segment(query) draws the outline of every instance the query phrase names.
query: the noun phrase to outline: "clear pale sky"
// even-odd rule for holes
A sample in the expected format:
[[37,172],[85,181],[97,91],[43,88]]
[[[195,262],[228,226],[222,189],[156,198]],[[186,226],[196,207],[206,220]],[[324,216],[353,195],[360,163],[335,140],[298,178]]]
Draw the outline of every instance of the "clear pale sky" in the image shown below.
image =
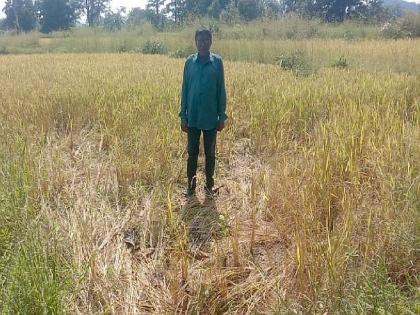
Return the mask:
[[[130,9],[134,7],[140,7],[144,8],[147,2],[147,0],[111,0],[111,8],[114,9],[118,8],[122,6],[127,7],[125,8]],[[6,0],[0,0],[0,18],[4,18],[4,14],[2,11],[4,4]],[[407,0],[405,1],[420,3],[420,0]]]
[[[111,0],[110,3],[111,3],[111,7],[112,9],[116,9],[122,6],[127,7],[125,8],[130,9],[134,7],[139,7],[143,8],[146,6],[147,0]],[[2,10],[6,1],[7,0],[0,0],[0,18],[4,18],[5,16]]]

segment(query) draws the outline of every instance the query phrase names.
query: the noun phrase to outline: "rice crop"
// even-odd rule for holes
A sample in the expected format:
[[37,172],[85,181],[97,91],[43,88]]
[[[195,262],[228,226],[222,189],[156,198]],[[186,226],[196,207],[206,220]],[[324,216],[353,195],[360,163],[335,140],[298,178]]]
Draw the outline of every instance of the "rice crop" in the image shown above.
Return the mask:
[[[395,71],[374,71],[325,67],[306,75],[298,75],[277,65],[225,61],[225,72],[228,95],[228,126],[218,135],[217,150],[216,185],[221,186],[215,199],[206,198],[203,189],[203,170],[199,169],[197,197],[186,200],[182,194],[186,187],[186,137],[180,130],[178,115],[183,60],[152,54],[93,54],[1,55],[0,61],[0,313],[55,314],[364,314],[415,314],[420,259],[418,254],[420,130],[419,123],[420,87],[417,74]],[[416,48],[408,54],[419,54],[418,42],[406,42]],[[390,43],[384,50],[390,55],[394,46]],[[419,62],[410,58],[404,66]],[[204,165],[202,154],[198,165]]]

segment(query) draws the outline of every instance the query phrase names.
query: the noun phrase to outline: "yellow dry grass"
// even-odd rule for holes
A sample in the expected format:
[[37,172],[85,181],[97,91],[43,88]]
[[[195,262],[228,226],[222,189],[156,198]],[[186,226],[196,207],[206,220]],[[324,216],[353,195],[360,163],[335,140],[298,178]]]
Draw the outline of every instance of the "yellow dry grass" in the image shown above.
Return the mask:
[[[307,77],[298,77],[275,66],[226,62],[229,126],[218,137],[217,185],[223,185],[217,198],[209,201],[200,189],[197,198],[186,201],[182,196],[185,185],[186,139],[179,129],[178,113],[179,91],[183,61],[159,56],[96,54],[62,55],[0,56],[0,122],[3,134],[21,134],[26,139],[33,162],[36,184],[33,193],[38,205],[38,216],[53,236],[63,256],[73,268],[74,294],[67,297],[68,312],[78,314],[139,314],[150,313],[241,314],[272,313],[286,309],[307,313],[337,312],[356,278],[383,260],[394,283],[413,283],[419,260],[412,248],[419,191],[419,84],[416,76],[387,72],[370,73],[362,70],[322,70]],[[135,232],[134,249],[122,240],[129,229]],[[204,182],[200,171],[199,182]]]

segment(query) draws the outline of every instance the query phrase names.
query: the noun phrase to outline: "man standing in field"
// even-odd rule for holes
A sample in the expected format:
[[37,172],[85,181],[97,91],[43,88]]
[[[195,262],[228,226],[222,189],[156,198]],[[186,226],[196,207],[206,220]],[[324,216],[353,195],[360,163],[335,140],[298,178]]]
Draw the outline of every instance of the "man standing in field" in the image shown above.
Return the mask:
[[226,117],[226,95],[224,79],[224,72],[223,63],[221,57],[210,52],[210,48],[212,43],[212,36],[211,31],[201,26],[195,33],[195,41],[198,52],[188,57],[185,63],[183,77],[181,103],[181,109],[179,115],[181,119],[181,129],[188,134],[188,150],[187,173],[188,181],[187,196],[194,195],[196,187],[196,177],[197,163],[199,151],[200,136],[203,132],[205,156],[205,166],[206,182],[205,191],[207,195],[213,196],[215,161],[215,152],[217,132],[224,130]]

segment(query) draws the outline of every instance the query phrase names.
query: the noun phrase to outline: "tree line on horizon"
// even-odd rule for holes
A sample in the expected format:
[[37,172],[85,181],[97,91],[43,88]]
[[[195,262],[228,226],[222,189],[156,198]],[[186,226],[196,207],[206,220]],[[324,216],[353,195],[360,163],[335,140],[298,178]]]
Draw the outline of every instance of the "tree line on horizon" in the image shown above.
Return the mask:
[[0,23],[0,29],[21,32],[26,32],[37,29],[45,33],[68,29],[83,21],[90,27],[102,25],[111,30],[120,29],[126,23],[133,25],[140,25],[146,21],[159,29],[163,29],[167,26],[182,25],[197,17],[207,17],[220,20],[227,23],[234,23],[242,21],[250,21],[260,18],[274,18],[293,13],[305,18],[318,18],[326,22],[342,22],[349,19],[359,20],[372,23],[387,21],[399,13],[385,7],[382,0],[242,0],[149,0],[146,9],[134,8],[127,12],[123,7],[114,12],[109,9],[110,0],[7,0],[2,10],[6,16]]

